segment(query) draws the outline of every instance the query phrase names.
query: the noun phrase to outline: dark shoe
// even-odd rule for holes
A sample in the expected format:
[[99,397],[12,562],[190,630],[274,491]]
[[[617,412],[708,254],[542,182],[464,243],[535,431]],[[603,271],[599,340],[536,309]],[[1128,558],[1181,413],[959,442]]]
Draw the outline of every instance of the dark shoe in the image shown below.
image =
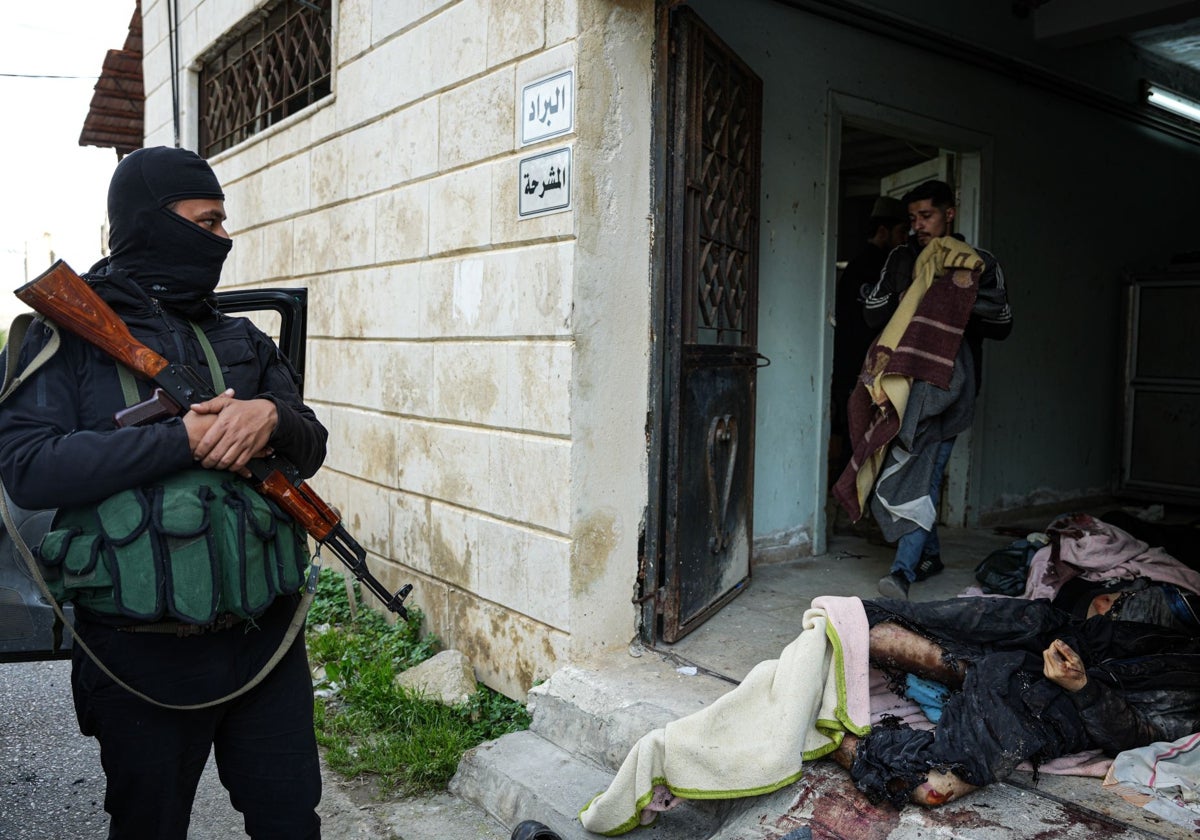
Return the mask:
[[560,836],[555,833],[545,825],[539,822],[531,820],[527,820],[522,822],[516,826],[511,836],[511,840],[561,840]]
[[932,555],[922,557],[915,570],[915,582],[922,582],[937,574],[941,573],[944,569],[944,565],[940,558],[940,555]]
[[891,573],[880,579],[878,586],[878,590],[884,597],[901,600],[907,600],[910,583],[903,576],[898,573]]

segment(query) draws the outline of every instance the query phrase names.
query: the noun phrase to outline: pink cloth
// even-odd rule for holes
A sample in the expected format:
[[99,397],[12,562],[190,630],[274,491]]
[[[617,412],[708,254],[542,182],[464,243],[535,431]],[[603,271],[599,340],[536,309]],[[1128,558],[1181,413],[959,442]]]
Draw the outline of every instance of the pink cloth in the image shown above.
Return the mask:
[[1200,574],[1169,555],[1161,548],[1152,548],[1119,528],[1086,514],[1073,514],[1057,518],[1047,529],[1052,538],[1052,544],[1038,551],[1032,559],[1023,597],[1028,599],[1053,598],[1065,583],[1076,577],[1091,581],[1145,577],[1155,581],[1177,585],[1181,588],[1200,594]]
[[869,646],[869,625],[861,599],[856,597],[836,596],[818,596],[811,602],[811,607],[824,610],[830,623],[836,631],[842,649],[846,695],[846,708],[853,721],[867,721],[871,713],[872,692],[870,683]]

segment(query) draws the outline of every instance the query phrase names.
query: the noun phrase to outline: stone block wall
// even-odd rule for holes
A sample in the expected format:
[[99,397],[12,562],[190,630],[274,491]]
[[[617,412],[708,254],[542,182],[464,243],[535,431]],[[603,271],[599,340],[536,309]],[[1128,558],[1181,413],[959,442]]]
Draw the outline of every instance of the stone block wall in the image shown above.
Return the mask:
[[[611,458],[595,447],[592,424],[601,420],[588,397],[574,403],[580,330],[577,295],[590,256],[579,254],[579,227],[614,223],[577,210],[518,220],[517,159],[563,145],[608,147],[628,131],[619,124],[593,123],[588,141],[576,133],[520,149],[514,107],[523,84],[574,67],[582,111],[590,79],[578,62],[580,10],[575,0],[335,0],[334,94],[211,160],[224,185],[234,245],[222,286],[297,285],[309,288],[309,334],[306,397],[330,430],[329,458],[312,484],[344,512],[350,530],[370,552],[370,564],[388,584],[415,583],[413,598],[445,645],[465,650],[486,682],[516,697],[578,652],[627,640],[635,633],[629,597],[635,580],[638,525],[646,500],[644,440],[647,336],[648,206],[629,219],[636,233],[608,231],[635,252],[633,276],[586,280],[631,303],[635,345],[589,356],[589,379],[599,371],[634,377],[623,411],[621,448],[635,447],[628,463],[595,467],[628,497],[603,503],[605,519],[620,518],[623,536],[589,550],[588,564],[613,565],[619,592],[589,591],[583,608],[573,565],[580,527],[592,533],[593,492],[611,497],[612,488],[580,480],[580,458]],[[173,142],[165,0],[145,1],[147,146]],[[180,42],[184,68],[259,4],[254,0],[180,0]],[[196,148],[196,76],[188,70],[183,77],[184,146]],[[635,184],[648,179],[648,143],[627,165],[640,169]],[[580,196],[594,187],[580,181]]]

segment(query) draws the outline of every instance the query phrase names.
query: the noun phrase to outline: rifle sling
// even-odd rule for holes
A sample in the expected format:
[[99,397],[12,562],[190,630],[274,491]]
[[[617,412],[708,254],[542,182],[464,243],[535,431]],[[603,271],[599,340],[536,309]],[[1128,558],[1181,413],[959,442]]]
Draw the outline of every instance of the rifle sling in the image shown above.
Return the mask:
[[[210,342],[202,328],[194,322],[189,322],[202,348],[211,375],[214,394],[220,394],[226,390],[225,382],[219,361]],[[127,408],[139,403],[141,399],[133,372],[123,363],[114,359]]]
[[61,343],[61,338],[57,326],[47,319],[42,321],[52,333],[47,343],[22,371],[18,374],[17,369],[20,359],[20,349],[28,328],[36,317],[30,313],[22,313],[14,318],[8,332],[4,351],[5,361],[3,383],[0,387],[0,404],[38,369],[56,353]]

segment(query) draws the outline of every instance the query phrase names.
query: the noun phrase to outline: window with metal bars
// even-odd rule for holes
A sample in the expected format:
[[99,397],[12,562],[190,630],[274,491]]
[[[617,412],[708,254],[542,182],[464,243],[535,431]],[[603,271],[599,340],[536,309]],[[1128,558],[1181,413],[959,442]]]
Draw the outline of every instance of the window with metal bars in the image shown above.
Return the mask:
[[331,9],[333,0],[281,0],[255,12],[233,29],[218,48],[202,58],[200,76],[200,146],[202,155],[208,158],[270,127],[332,93]]

